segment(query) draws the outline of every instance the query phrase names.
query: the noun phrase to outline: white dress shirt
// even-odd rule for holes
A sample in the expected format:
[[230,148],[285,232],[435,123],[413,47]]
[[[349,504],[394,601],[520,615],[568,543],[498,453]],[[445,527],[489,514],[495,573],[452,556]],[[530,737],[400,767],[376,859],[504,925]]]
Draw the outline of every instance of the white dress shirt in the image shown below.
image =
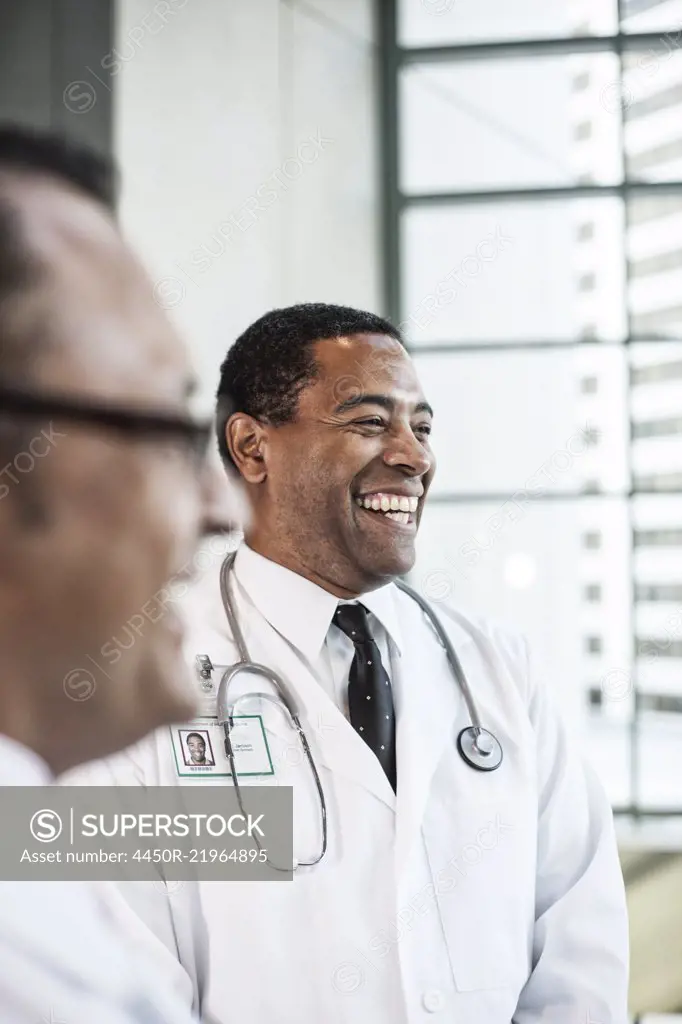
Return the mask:
[[[348,719],[348,690],[349,674],[355,651],[353,643],[333,622],[333,616],[339,604],[358,603],[340,600],[300,575],[262,556],[243,543],[235,559],[234,576],[244,597],[250,600],[257,594],[259,606],[272,626],[295,647],[310,664],[326,693]],[[389,636],[392,642],[394,654],[400,655],[399,627],[397,622],[392,584],[363,595],[361,602],[369,613],[369,627],[380,651],[383,664],[390,678]]]
[[[87,883],[0,881],[0,1019],[3,1024],[191,1024],[191,1016],[180,1008],[163,974],[157,977],[132,946],[125,943],[106,898],[106,888]],[[0,786],[49,786],[53,781],[47,765],[32,751],[0,734]]]

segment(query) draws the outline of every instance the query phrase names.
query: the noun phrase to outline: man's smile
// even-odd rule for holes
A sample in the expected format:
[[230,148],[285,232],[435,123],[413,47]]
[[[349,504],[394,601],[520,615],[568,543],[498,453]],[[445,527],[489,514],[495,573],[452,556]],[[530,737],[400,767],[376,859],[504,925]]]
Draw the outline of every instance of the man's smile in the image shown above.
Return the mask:
[[357,506],[377,518],[416,530],[416,514],[419,504],[419,497],[415,495],[409,496],[392,492],[371,492],[355,496],[354,500]]

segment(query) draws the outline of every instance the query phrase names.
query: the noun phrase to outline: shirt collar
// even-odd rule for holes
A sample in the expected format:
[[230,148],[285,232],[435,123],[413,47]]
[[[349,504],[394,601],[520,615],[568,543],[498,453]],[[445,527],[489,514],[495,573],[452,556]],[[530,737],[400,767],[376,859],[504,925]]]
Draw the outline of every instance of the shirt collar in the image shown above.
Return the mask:
[[[254,604],[272,626],[300,651],[311,662],[318,658],[331,624],[339,599],[308,579],[255,552],[244,543],[238,550],[234,565],[236,577]],[[391,583],[357,598],[379,621],[400,653],[402,646],[396,597],[398,591]]]
[[27,747],[8,737],[0,734],[0,785],[5,786],[21,785],[28,786],[36,785],[42,786],[51,784],[54,780],[49,768],[40,756]]

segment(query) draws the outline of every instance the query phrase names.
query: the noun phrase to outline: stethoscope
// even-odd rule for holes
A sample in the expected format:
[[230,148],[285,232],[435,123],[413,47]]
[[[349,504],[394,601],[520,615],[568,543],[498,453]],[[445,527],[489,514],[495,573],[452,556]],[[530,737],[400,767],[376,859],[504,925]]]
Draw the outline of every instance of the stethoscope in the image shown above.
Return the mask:
[[[326,854],[328,839],[327,807],[323,789],[311,748],[301,723],[301,712],[296,696],[279,674],[265,665],[251,661],[230,590],[230,574],[237,552],[226,555],[220,570],[220,589],[226,616],[239,656],[239,661],[223,670],[216,699],[216,715],[218,722],[224,729],[225,749],[231,776],[240,811],[244,813],[241,788],[238,781],[231,735],[236,707],[242,699],[257,697],[270,701],[288,715],[291,724],[297,734],[315,783],[319,798],[322,841],[319,854],[312,860],[294,862],[294,867],[309,867],[318,864]],[[501,765],[503,754],[501,744],[494,734],[483,727],[464,672],[453,646],[436,613],[422,596],[402,581],[397,579],[396,585],[418,603],[433,627],[444,649],[453,674],[465,701],[471,724],[460,731],[457,740],[457,747],[461,757],[473,769],[486,772],[494,771]],[[263,676],[277,691],[277,699],[268,693],[252,692],[241,694],[231,704],[229,698],[231,684],[239,673],[245,671]],[[199,655],[198,661],[205,664],[209,659]]]

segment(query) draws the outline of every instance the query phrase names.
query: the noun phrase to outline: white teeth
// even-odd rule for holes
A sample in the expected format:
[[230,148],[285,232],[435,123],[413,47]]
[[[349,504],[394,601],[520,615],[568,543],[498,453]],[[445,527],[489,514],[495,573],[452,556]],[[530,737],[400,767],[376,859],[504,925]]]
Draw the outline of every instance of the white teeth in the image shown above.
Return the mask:
[[410,519],[409,513],[401,511],[396,512],[390,511],[386,513],[386,517],[403,524],[406,525],[409,523]]
[[383,494],[372,496],[357,497],[356,500],[359,506],[369,510],[377,511],[381,511],[385,514],[390,512],[395,513],[399,512],[409,514],[417,512],[419,504],[419,498],[412,496],[413,497]]

